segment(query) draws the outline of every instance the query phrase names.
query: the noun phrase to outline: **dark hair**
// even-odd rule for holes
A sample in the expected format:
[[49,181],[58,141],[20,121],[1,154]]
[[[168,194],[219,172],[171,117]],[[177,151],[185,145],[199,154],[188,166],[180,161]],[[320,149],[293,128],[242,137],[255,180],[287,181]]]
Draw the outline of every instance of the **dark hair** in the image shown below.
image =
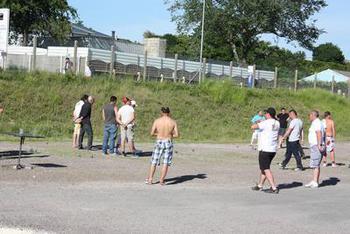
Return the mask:
[[324,114],[324,118],[325,117],[331,116],[331,113],[328,111],[327,110]]
[[89,96],[86,94],[84,94],[81,98],[82,102],[83,101],[89,100],[88,99]]
[[296,111],[296,110],[293,109],[288,112],[291,113],[291,112],[295,114],[297,116],[298,115]]
[[314,110],[310,113],[313,113],[318,119],[319,115],[319,111],[315,110]]
[[282,107],[281,110],[282,112],[282,110],[286,110],[286,108]]
[[110,98],[110,102],[116,102],[117,101],[117,97],[115,96],[111,96]]
[[170,111],[169,107],[162,107],[161,110],[162,113],[169,114],[170,112]]

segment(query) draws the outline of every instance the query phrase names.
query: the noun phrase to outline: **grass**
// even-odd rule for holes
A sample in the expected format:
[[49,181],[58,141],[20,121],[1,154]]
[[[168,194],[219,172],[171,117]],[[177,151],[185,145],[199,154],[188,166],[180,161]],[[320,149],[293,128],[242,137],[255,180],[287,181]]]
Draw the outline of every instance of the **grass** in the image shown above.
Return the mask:
[[256,111],[271,106],[278,107],[295,108],[306,123],[307,113],[312,109],[317,109],[323,112],[327,110],[332,112],[338,128],[338,136],[343,139],[350,139],[350,123],[347,118],[350,114],[350,102],[345,98],[333,95],[326,91],[310,89],[302,90],[296,93],[283,89],[269,89],[261,90],[241,89],[233,86],[230,81],[210,81],[198,86],[192,86],[180,84],[152,82],[138,83],[131,79],[112,79],[108,77],[100,76],[90,79],[79,77],[45,73],[23,73],[18,71],[0,72],[0,103],[5,106],[5,111],[0,118],[0,132],[9,131],[17,131],[21,128],[31,132],[44,135],[50,139],[68,140],[72,133],[71,113],[74,105],[84,93],[93,94],[96,98],[96,103],[93,107],[93,125],[95,137],[101,140],[103,125],[101,114],[103,104],[107,103],[111,95],[117,95],[119,103],[123,95],[135,98],[138,103],[136,136],[138,141],[147,142],[151,140],[149,133],[153,120],[159,116],[159,110],[161,106],[170,106],[173,116],[178,122],[181,134],[181,142],[215,142],[224,143],[245,141],[250,138],[250,120]]

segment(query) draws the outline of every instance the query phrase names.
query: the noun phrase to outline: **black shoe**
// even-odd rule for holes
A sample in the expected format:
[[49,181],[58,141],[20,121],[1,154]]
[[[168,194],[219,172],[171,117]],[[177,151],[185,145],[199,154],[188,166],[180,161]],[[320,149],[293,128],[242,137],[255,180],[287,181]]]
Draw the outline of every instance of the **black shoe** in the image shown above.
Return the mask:
[[260,186],[256,185],[250,188],[254,191],[262,191],[263,189],[263,187],[258,187]]
[[81,146],[80,146],[76,149],[80,150],[84,150],[85,149]]
[[127,156],[126,152],[122,152],[123,157],[126,157]]
[[279,189],[277,188],[274,190],[271,188],[265,191],[266,193],[277,194],[279,193]]

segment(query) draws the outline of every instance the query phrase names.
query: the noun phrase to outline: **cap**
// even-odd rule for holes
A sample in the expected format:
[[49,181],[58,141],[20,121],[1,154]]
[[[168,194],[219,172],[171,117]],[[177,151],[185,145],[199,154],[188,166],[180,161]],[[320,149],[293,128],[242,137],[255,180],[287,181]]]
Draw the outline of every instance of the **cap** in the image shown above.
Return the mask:
[[267,113],[269,113],[272,118],[276,119],[276,110],[272,107],[271,107],[266,110],[264,111]]
[[131,100],[131,104],[132,106],[136,106],[137,107],[138,106],[135,100]]

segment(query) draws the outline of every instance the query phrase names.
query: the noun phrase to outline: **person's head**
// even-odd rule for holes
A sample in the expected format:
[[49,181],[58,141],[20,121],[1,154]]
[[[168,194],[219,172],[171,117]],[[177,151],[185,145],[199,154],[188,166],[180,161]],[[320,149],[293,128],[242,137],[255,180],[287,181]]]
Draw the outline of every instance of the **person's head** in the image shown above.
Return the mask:
[[70,58],[66,57],[65,61],[66,59],[66,61],[70,61]]
[[131,100],[131,102],[130,103],[133,108],[137,107],[138,106],[135,100]]
[[298,117],[298,116],[297,112],[293,109],[289,111],[289,117],[292,119],[294,119]]
[[125,105],[130,105],[130,99],[128,97],[124,96],[122,99],[122,103]]
[[117,101],[117,97],[115,96],[111,96],[110,99],[111,104],[112,103],[116,103]]
[[94,97],[93,96],[89,96],[88,98],[88,102],[91,104],[95,103],[94,102]]
[[276,119],[276,110],[272,107],[271,107],[266,110],[265,111],[265,118],[268,119]]
[[319,116],[319,111],[315,110],[312,110],[309,114],[309,120],[312,121],[318,118]]
[[162,116],[169,116],[170,115],[170,111],[169,107],[163,107],[162,106],[161,111]]
[[285,107],[281,108],[281,113],[284,114],[286,113],[286,109],[284,108]]
[[324,118],[326,119],[330,119],[331,117],[331,113],[328,111],[327,110],[324,114]]
[[87,101],[89,96],[85,94],[81,97],[82,102],[83,101],[86,102]]
[[264,113],[261,109],[258,113],[258,115],[262,117],[264,114]]

